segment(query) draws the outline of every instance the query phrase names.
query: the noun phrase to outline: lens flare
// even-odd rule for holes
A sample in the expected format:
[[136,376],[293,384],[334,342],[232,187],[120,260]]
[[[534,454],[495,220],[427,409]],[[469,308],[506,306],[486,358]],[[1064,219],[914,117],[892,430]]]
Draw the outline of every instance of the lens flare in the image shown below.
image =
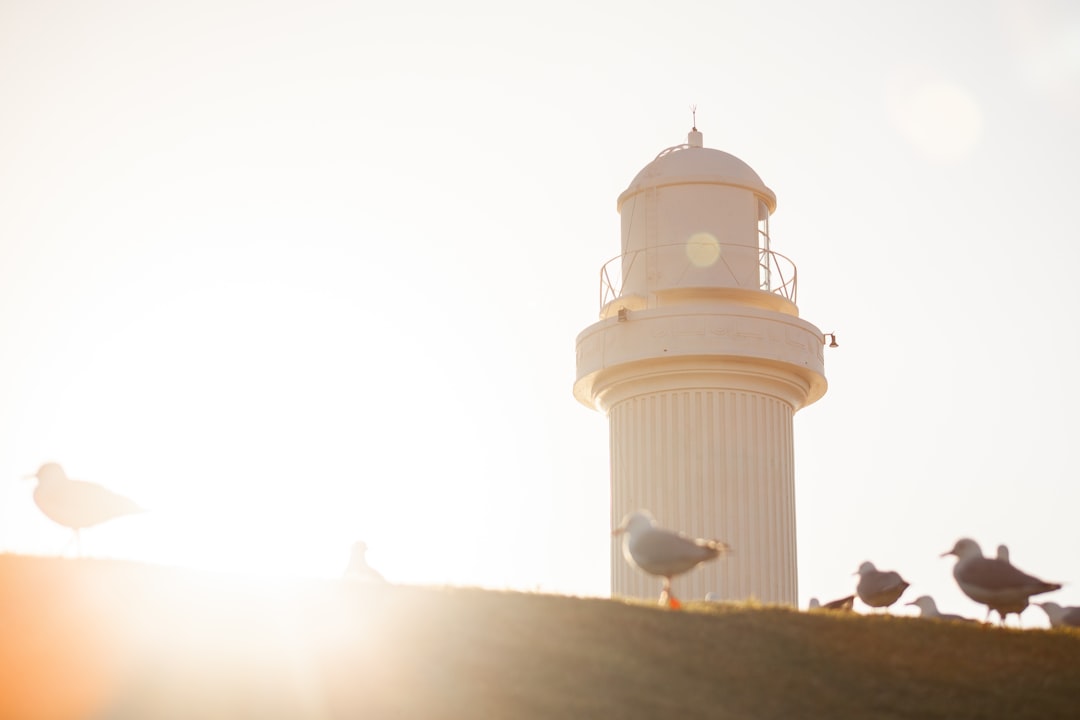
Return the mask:
[[686,245],[686,253],[688,258],[695,266],[703,268],[712,266],[719,259],[721,252],[720,244],[713,234],[706,232],[699,232],[690,237]]
[[965,88],[955,83],[932,77],[907,77],[895,83],[889,98],[892,119],[898,131],[910,145],[928,159],[940,163],[948,163],[963,159],[973,151],[982,138],[983,124],[983,112],[974,95]]

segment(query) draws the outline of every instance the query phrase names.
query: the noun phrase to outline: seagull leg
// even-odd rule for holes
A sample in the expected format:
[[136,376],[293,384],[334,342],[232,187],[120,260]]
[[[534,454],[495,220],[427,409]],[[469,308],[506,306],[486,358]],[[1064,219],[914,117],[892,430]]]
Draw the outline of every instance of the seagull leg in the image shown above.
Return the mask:
[[681,603],[674,596],[671,592],[670,585],[671,581],[669,577],[665,576],[661,595],[660,604],[666,605],[672,609],[681,609]]
[[74,543],[76,546],[77,557],[79,553],[79,547],[78,543],[79,539],[78,530],[74,530],[72,535],[62,549],[60,554],[62,557],[66,557],[69,550]]

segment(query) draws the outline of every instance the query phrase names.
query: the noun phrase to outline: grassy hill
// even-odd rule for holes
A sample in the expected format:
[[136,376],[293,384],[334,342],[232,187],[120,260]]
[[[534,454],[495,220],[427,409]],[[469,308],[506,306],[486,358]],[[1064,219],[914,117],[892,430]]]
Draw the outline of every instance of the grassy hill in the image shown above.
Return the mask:
[[452,588],[349,586],[334,582],[248,582],[224,576],[113,561],[0,556],[0,718],[107,718],[111,720],[174,718],[685,718],[1070,718],[1080,716],[1080,632],[1006,629],[950,624],[913,618],[807,613],[783,608],[700,603],[677,613],[638,603]]

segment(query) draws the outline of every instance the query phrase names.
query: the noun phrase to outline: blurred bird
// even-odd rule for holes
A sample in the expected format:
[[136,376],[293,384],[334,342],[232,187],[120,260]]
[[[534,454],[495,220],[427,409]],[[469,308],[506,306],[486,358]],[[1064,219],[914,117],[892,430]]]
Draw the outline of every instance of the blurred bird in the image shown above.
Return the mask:
[[72,530],[77,547],[81,553],[80,530],[125,515],[143,512],[143,508],[132,500],[109,490],[99,484],[69,479],[59,464],[50,462],[43,465],[33,474],[24,477],[36,478],[38,482],[33,494],[34,502],[49,519]]
[[1080,627],[1080,607],[1072,606],[1062,606],[1054,602],[1032,603],[1042,608],[1047,615],[1052,627]]
[[627,561],[649,574],[664,578],[659,602],[677,610],[682,606],[671,592],[671,579],[692,569],[702,562],[716,558],[731,551],[730,546],[721,541],[705,539],[691,539],[681,534],[657,526],[652,516],[646,511],[642,510],[627,515],[619,526],[612,532],[613,536],[623,534],[623,553]]
[[874,608],[887,608],[897,601],[910,584],[894,571],[878,571],[872,562],[867,561],[862,564],[857,572],[860,577],[856,590],[858,598],[867,605]]
[[987,618],[991,610],[997,610],[1001,624],[1005,623],[1008,614],[1015,613],[1018,617],[1028,605],[1031,596],[1053,591],[1061,588],[1060,584],[1043,581],[1021,571],[1005,560],[984,557],[979,545],[971,538],[960,538],[949,552],[942,553],[941,558],[952,554],[958,558],[953,570],[953,576],[961,590],[971,599],[988,607]]
[[385,583],[385,578],[376,570],[369,565],[366,559],[367,546],[364,542],[358,541],[353,544],[349,563],[344,573],[343,579],[354,582]]
[[816,597],[811,597],[809,601],[809,605],[808,609],[813,610],[851,611],[853,608],[855,595],[850,595],[845,597],[822,604]]
[[949,621],[970,622],[978,622],[977,620],[954,614],[940,613],[932,596],[923,595],[915,600],[904,604],[908,606],[917,606],[920,610],[920,617],[934,619]]

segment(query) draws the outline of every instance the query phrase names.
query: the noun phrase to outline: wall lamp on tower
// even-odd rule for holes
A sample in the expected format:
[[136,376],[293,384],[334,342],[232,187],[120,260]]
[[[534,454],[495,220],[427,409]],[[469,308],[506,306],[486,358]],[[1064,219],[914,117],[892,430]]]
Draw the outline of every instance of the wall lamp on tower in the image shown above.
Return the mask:
[[823,344],[828,340],[828,347],[835,348],[839,346],[836,337],[836,333],[825,333],[823,337]]

